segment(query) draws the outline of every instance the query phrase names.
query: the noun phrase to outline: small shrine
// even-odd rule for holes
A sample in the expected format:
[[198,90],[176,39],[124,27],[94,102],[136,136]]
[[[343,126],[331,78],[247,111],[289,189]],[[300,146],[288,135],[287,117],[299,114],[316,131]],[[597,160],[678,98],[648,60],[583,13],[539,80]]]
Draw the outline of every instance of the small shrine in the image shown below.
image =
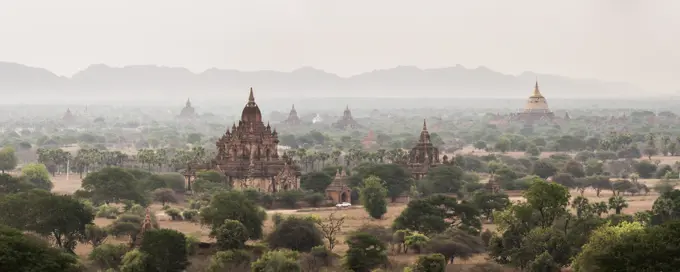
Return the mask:
[[351,189],[349,186],[349,178],[344,169],[341,171],[337,170],[334,178],[332,182],[327,186],[326,191],[326,196],[328,200],[335,204],[346,202],[351,202]]
[[346,106],[346,108],[343,113],[343,117],[333,124],[333,127],[339,129],[354,129],[362,127],[353,119],[352,114],[348,106]]
[[288,117],[283,123],[290,126],[300,125],[301,123],[301,121],[298,115],[294,105],[292,105],[292,108],[290,112]]
[[435,167],[441,163],[439,155],[439,151],[431,142],[429,133],[427,129],[426,121],[424,119],[422,130],[420,134],[419,140],[415,147],[412,148],[408,155],[407,167],[411,172],[414,179],[419,180],[425,177],[425,176],[431,167]]
[[185,106],[181,111],[179,116],[177,117],[185,119],[191,119],[197,117],[197,115],[194,108],[193,108],[190,100],[188,98],[185,104],[185,105]]

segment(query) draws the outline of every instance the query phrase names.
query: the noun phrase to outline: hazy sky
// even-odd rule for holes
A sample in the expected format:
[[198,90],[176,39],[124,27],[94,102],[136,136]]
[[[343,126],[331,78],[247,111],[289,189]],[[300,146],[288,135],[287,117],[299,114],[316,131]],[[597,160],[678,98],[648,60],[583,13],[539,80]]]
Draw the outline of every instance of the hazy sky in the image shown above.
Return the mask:
[[501,72],[515,74],[527,71],[632,82],[654,91],[680,91],[680,1],[676,0],[534,0],[463,0],[421,1],[403,0],[250,0],[244,1],[204,0],[0,0],[0,60],[48,68],[57,74],[69,76],[93,63],[103,63],[114,66],[149,64],[186,67],[197,73],[212,67],[245,70],[269,69],[288,71],[307,65],[345,76],[401,65],[415,65],[425,69],[460,64],[472,68],[482,65]]

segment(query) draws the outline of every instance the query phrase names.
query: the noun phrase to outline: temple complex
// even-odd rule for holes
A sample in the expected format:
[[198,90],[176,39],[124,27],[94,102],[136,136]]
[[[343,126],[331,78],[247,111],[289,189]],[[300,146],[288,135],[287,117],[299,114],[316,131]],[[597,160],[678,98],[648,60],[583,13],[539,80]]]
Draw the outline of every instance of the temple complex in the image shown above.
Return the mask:
[[553,112],[549,108],[547,102],[545,98],[540,92],[538,82],[537,80],[532,94],[527,101],[525,105],[524,110],[513,115],[513,119],[515,119],[530,122],[541,120],[551,120],[555,117]]
[[283,123],[287,125],[293,126],[302,124],[301,123],[301,121],[298,115],[294,105],[293,105],[288,117]]
[[194,108],[193,108],[189,99],[186,100],[185,106],[181,111],[178,117],[186,119],[195,118],[197,115]]
[[341,171],[337,170],[334,178],[332,182],[327,186],[326,191],[326,198],[334,204],[345,202],[351,202],[351,189],[349,186],[349,178],[344,169]]
[[442,162],[440,162],[439,152],[438,148],[434,147],[430,140],[430,135],[427,129],[426,121],[424,119],[422,130],[420,134],[419,140],[415,147],[412,148],[408,155],[407,167],[411,172],[414,179],[419,180],[425,177],[425,176],[431,167],[435,167]]
[[269,124],[265,125],[262,120],[261,112],[255,101],[253,91],[251,87],[248,101],[243,110],[240,121],[232,126],[216,143],[218,151],[216,157],[207,165],[189,165],[184,175],[187,183],[187,189],[190,190],[192,180],[195,176],[196,171],[205,170],[214,170],[224,173],[229,184],[236,189],[252,188],[263,192],[272,193],[283,190],[300,189],[300,170],[286,155],[278,156],[278,135],[275,129],[271,128]]
[[353,118],[350,110],[348,106],[347,106],[343,113],[343,117],[332,125],[334,128],[343,129],[349,129],[347,128],[353,129],[361,127]]

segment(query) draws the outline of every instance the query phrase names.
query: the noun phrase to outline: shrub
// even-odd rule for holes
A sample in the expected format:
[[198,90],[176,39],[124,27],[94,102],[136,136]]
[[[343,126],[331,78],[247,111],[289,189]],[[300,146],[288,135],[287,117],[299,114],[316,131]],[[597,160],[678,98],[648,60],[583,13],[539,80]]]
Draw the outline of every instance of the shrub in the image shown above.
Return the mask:
[[220,272],[224,271],[245,272],[250,271],[250,264],[252,256],[248,251],[244,250],[229,250],[227,251],[220,251],[214,254],[210,260],[210,264],[207,270],[209,272]]
[[167,188],[157,188],[159,189],[155,189],[152,193],[152,197],[154,201],[159,202],[164,206],[168,203],[177,203],[177,198],[174,190]]
[[96,217],[101,218],[115,219],[120,213],[118,207],[112,206],[106,205],[108,204],[103,204],[97,208]]
[[119,267],[122,263],[124,255],[126,254],[129,248],[126,244],[104,244],[94,248],[89,254],[88,259],[92,261],[96,264],[103,269],[115,269]]
[[347,238],[347,243],[349,246],[345,256],[345,267],[353,271],[369,271],[380,266],[384,266],[388,261],[385,244],[374,236],[366,233],[356,233]]
[[297,208],[297,202],[301,200],[302,200],[305,195],[303,191],[297,190],[290,190],[286,191],[280,191],[276,193],[276,198],[285,208],[289,208],[292,209]]
[[182,220],[182,218],[181,211],[175,208],[172,208],[165,210],[165,212],[168,216],[170,216],[172,221]]
[[412,268],[412,272],[444,272],[447,264],[445,258],[442,254],[435,253],[434,254],[419,256]]
[[184,210],[182,213],[182,217],[185,219],[183,220],[194,221],[197,219],[198,219],[198,212],[197,210],[190,209],[188,210]]
[[325,197],[323,194],[319,193],[312,193],[305,196],[304,195],[304,199],[310,206],[315,207],[319,207],[323,201],[324,201]]
[[211,235],[217,239],[217,245],[220,250],[225,250],[240,249],[244,248],[246,242],[249,238],[248,230],[246,228],[241,222],[235,220],[231,220],[227,219],[221,226],[215,229]]
[[148,256],[146,259],[148,267],[152,267],[157,271],[182,271],[188,266],[186,242],[186,238],[184,234],[175,230],[165,229],[155,229],[145,232],[140,248],[140,250]]
[[302,218],[294,216],[289,216],[280,222],[273,231],[267,238],[267,242],[271,248],[286,248],[297,251],[304,252],[309,251],[316,246],[323,245],[323,241],[322,234],[315,224],[316,220],[314,217],[306,218]]
[[281,249],[267,252],[256,261],[251,264],[251,268],[252,272],[267,272],[271,271],[284,272],[300,272],[301,268],[297,261],[300,253],[293,251],[285,249]]
[[192,256],[196,254],[200,241],[200,239],[195,235],[189,235],[187,236],[186,237],[186,247],[187,255]]

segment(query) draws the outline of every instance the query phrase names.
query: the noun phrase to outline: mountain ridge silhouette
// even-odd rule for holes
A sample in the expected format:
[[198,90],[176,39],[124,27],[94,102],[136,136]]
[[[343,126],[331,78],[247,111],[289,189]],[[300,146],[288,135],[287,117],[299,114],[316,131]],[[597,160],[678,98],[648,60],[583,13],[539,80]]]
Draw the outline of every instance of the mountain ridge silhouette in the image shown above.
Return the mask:
[[187,93],[208,95],[218,93],[242,96],[244,91],[253,86],[257,95],[278,96],[328,97],[337,96],[360,96],[423,97],[526,97],[531,94],[536,79],[538,78],[542,93],[548,97],[582,97],[623,96],[643,93],[640,88],[630,83],[601,81],[596,79],[581,79],[555,75],[524,72],[518,75],[504,74],[482,66],[472,69],[458,65],[444,68],[422,69],[415,66],[401,66],[385,69],[379,69],[351,76],[344,77],[311,67],[304,67],[288,72],[266,70],[250,71],[211,68],[199,73],[195,73],[186,68],[151,65],[133,65],[121,67],[114,67],[102,64],[93,64],[70,77],[60,76],[44,68],[32,67],[16,63],[0,62],[0,92],[20,92],[28,94],[57,91],[64,95],[115,91],[117,95],[137,95],[145,92],[157,95],[182,95]]

